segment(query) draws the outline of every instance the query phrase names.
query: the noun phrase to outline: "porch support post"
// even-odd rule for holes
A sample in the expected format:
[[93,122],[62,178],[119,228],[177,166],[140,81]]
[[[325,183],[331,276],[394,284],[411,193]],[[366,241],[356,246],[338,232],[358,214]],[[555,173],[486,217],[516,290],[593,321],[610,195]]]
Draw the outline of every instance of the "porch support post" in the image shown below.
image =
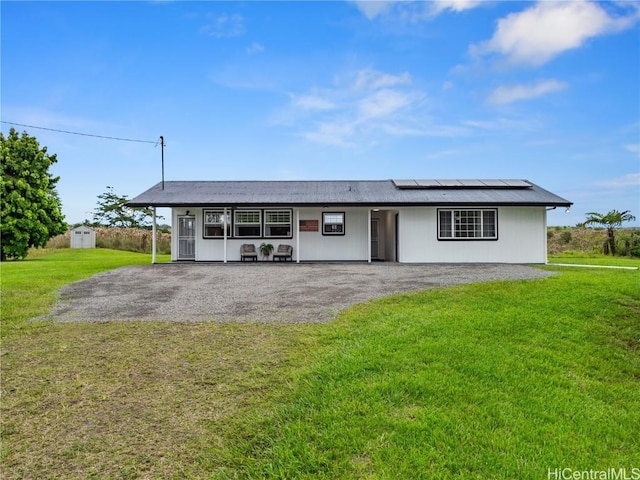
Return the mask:
[[223,262],[227,264],[227,209],[225,206],[223,216]]
[[547,243],[548,243],[547,231],[548,225],[547,226],[548,220],[547,216],[548,216],[547,210],[546,207],[543,213],[543,231],[544,241],[542,242],[544,251],[544,264],[548,264],[548,247]]
[[372,214],[372,210],[369,208],[367,211],[367,249],[368,253],[367,257],[368,259],[368,263],[372,263],[371,252],[371,226]]
[[300,263],[300,219],[299,208],[296,208],[295,213],[295,220],[296,242],[296,253],[297,251],[296,259],[296,263]]
[[156,264],[157,237],[157,231],[156,210],[156,206],[152,207],[152,264]]

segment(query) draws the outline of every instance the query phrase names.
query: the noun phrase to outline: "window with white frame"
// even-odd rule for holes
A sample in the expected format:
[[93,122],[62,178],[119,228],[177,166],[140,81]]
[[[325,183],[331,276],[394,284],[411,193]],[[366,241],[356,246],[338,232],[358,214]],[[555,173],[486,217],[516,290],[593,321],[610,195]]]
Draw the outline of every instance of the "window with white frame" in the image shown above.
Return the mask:
[[322,231],[323,235],[345,235],[345,216],[344,212],[323,212],[323,222]]
[[497,240],[497,209],[438,209],[438,239],[443,240],[467,240],[471,239],[488,240]]
[[203,213],[203,219],[204,223],[203,228],[203,238],[220,238],[224,237],[224,226],[226,223],[227,237],[231,237],[231,231],[230,229],[231,225],[229,212],[227,212],[226,217],[223,209],[219,210],[205,210]]
[[262,234],[262,210],[234,210],[234,237],[260,237]]
[[292,238],[292,210],[264,210],[264,237],[281,238]]

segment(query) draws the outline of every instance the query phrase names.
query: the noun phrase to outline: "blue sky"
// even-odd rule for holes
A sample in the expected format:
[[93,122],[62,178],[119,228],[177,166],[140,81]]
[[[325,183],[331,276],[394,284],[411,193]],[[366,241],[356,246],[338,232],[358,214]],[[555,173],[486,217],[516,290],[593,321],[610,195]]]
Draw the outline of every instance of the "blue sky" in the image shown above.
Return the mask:
[[[576,225],[589,211],[630,210],[640,219],[640,2],[543,1],[531,2],[449,0],[436,2],[1,2],[2,121],[105,136],[153,141],[164,135],[166,180],[462,178],[524,178],[575,202],[571,212],[550,211],[549,225]],[[58,188],[67,222],[78,222],[91,217],[98,196],[109,186],[131,199],[160,180],[161,148],[153,143],[122,142],[16,126],[34,136],[59,158],[52,172],[61,176]],[[1,123],[4,134],[12,126]]]

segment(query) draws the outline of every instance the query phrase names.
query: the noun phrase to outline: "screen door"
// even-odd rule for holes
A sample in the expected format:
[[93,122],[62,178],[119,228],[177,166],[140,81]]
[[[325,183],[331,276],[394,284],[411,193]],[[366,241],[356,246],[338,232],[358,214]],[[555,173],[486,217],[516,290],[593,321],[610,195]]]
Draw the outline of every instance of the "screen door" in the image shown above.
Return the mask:
[[178,260],[195,260],[195,217],[191,216],[180,216],[178,219],[178,239],[179,243],[178,252]]

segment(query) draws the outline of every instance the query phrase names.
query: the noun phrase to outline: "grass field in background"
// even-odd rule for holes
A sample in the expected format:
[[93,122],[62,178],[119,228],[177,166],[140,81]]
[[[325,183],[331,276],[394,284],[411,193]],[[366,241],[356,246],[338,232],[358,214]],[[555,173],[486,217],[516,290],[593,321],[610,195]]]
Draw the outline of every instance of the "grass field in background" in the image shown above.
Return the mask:
[[599,470],[640,466],[640,271],[544,267],[559,273],[549,279],[467,285],[391,297],[351,307],[328,325],[129,322],[59,324],[27,321],[49,310],[59,286],[102,270],[129,263],[148,263],[149,256],[96,250],[69,273],[72,252],[65,250],[2,265],[3,326],[6,310],[12,315],[2,348],[2,478],[394,478],[508,478],[529,479],[548,478],[548,469]]
[[550,255],[548,257],[548,263],[596,265],[601,266],[620,266],[640,268],[640,258],[632,257],[613,256],[600,254],[589,254],[582,252],[566,252],[566,253]]

